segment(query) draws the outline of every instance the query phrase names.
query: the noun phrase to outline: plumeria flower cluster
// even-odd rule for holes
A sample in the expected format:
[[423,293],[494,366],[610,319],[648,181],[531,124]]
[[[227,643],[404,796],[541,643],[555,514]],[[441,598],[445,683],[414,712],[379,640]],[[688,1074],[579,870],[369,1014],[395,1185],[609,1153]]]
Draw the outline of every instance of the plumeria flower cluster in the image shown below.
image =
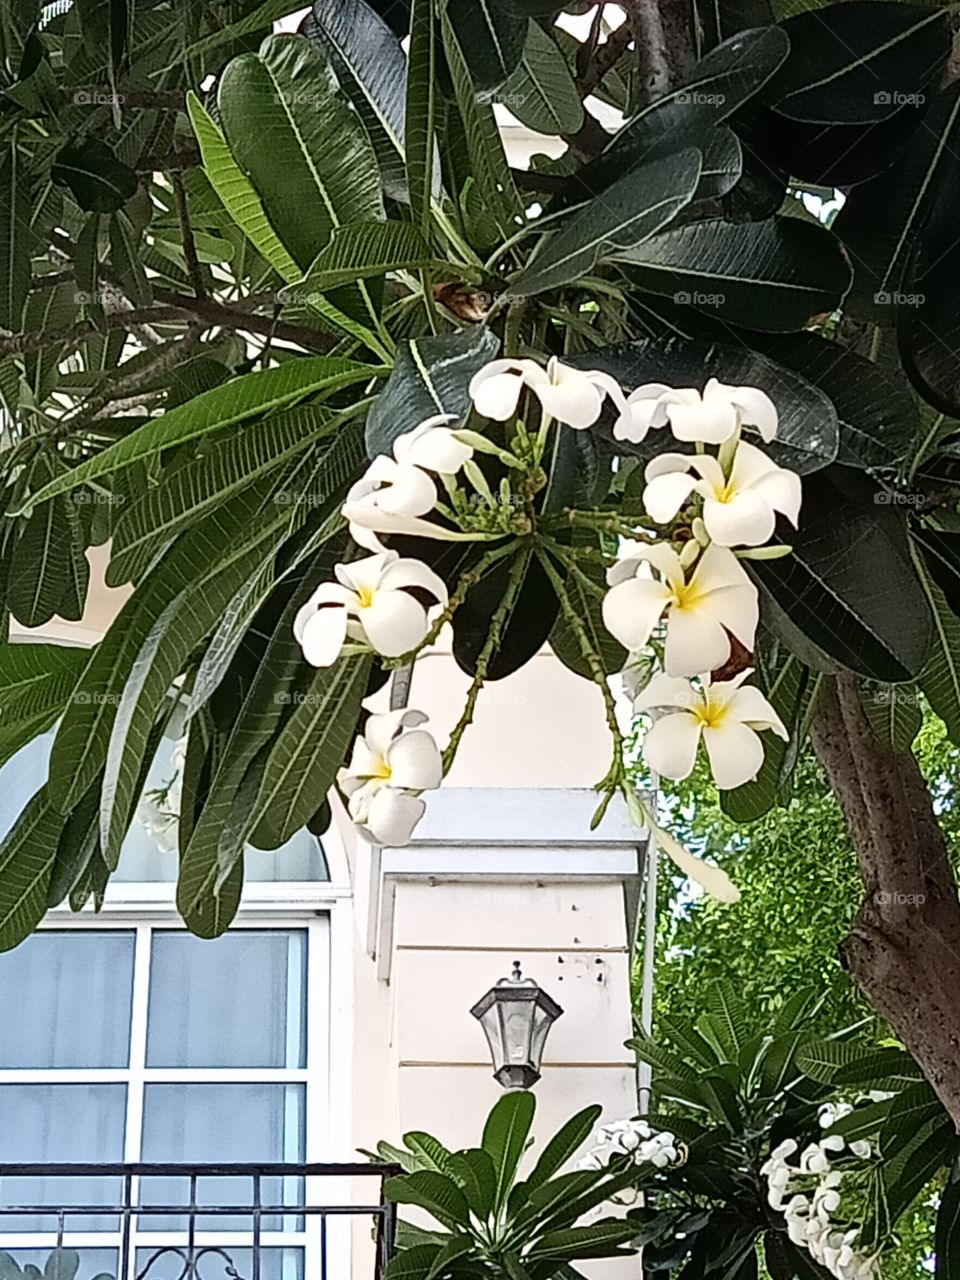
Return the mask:
[[[545,533],[527,546],[562,588],[551,561],[576,552],[551,534],[565,513],[543,517],[538,497],[551,482],[546,472],[550,431],[589,429],[607,412],[615,439],[635,445],[668,433],[691,451],[659,451],[645,466],[641,516],[613,522],[624,541],[609,574],[602,612],[608,631],[632,653],[655,652],[663,670],[640,692],[635,709],[656,717],[643,745],[650,769],[673,780],[689,776],[702,743],[718,786],[735,788],[755,777],[764,760],[761,733],[788,734],[775,709],[748,679],[759,618],[759,597],[742,561],[787,553],[789,548],[769,545],[780,517],[796,527],[801,503],[800,476],[776,464],[758,445],[741,438],[745,429],[768,445],[777,438],[778,410],[763,390],[708,381],[702,391],[652,382],[627,392],[604,370],[579,369],[553,357],[546,364],[520,357],[494,360],[475,373],[469,385],[470,415],[460,420],[439,413],[399,436],[351,488],[341,509],[354,541],[367,555],[335,567],[334,580],[320,584],[296,616],[294,632],[308,662],[323,669],[345,654],[371,650],[385,659],[412,659],[437,633],[461,599],[426,563],[384,545],[381,536],[498,543],[490,555],[505,556],[526,535]],[[371,837],[398,841],[423,812],[422,792],[440,784],[437,746],[416,719],[366,732],[340,782],[354,820]],[[413,735],[433,743],[432,767],[409,775],[404,742]],[[696,878],[715,896],[734,902],[737,891],[715,867]],[[693,860],[657,827],[659,845],[689,874]],[[393,752],[405,760],[384,774],[371,769],[369,755],[384,760]],[[609,775],[628,794],[616,764]],[[455,731],[448,756],[460,738]]]
[[362,736],[356,740],[349,765],[339,771],[338,782],[347,799],[350,818],[373,844],[400,847],[407,843],[426,809],[421,792],[439,787],[442,776],[442,759],[433,736],[422,727],[429,719],[423,712],[407,709],[369,716]]
[[[867,1256],[857,1251],[859,1228],[833,1220],[841,1206],[841,1186],[845,1172],[834,1165],[846,1148],[845,1138],[837,1134],[829,1134],[818,1142],[809,1144],[800,1154],[796,1166],[789,1161],[798,1153],[798,1144],[792,1139],[785,1140],[773,1150],[760,1171],[767,1180],[769,1204],[784,1216],[788,1235],[793,1243],[803,1248],[837,1280],[871,1280],[879,1275],[879,1254]],[[857,1142],[850,1145],[850,1154],[862,1158],[870,1154],[870,1144]]]
[[578,1163],[578,1168],[585,1170],[598,1170],[607,1167],[615,1157],[627,1156],[634,1165],[648,1164],[660,1169],[683,1162],[685,1153],[674,1135],[667,1131],[654,1131],[645,1120],[626,1119],[599,1126],[595,1133],[596,1144]]

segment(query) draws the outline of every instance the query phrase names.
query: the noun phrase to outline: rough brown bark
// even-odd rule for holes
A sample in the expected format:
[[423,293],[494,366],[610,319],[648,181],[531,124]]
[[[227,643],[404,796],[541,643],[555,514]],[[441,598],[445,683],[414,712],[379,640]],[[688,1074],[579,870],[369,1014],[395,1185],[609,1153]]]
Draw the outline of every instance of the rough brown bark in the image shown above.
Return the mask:
[[841,806],[863,877],[865,894],[842,950],[847,966],[870,1003],[888,1021],[915,1058],[960,1131],[960,900],[944,837],[935,815],[932,795],[912,754],[895,752],[872,733],[854,676],[841,675],[828,679],[812,728],[813,744]]

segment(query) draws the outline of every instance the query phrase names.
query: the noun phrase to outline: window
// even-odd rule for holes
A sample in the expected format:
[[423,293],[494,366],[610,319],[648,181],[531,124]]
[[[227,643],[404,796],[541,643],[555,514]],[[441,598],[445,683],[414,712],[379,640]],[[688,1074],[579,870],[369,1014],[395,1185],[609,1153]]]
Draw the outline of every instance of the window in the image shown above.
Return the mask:
[[[327,1112],[329,929],[325,915],[281,927],[246,920],[217,942],[200,941],[181,929],[153,922],[110,927],[99,921],[43,930],[0,959],[0,1162],[298,1162],[324,1159]],[[300,1280],[313,1247],[314,1220],[294,1213],[305,1192],[301,1178],[264,1181],[263,1200],[292,1210],[264,1221],[262,1280]],[[122,1238],[118,1216],[69,1217],[65,1242],[82,1253],[80,1280],[116,1273]],[[102,1177],[77,1185],[6,1178],[0,1187],[3,1205],[104,1204],[119,1201],[121,1188]],[[57,1238],[54,1215],[0,1217],[0,1247],[24,1262],[44,1259]],[[227,1250],[241,1276],[249,1253],[249,1218],[199,1216],[198,1243]],[[183,1242],[177,1217],[140,1214],[128,1245],[139,1270],[161,1245]],[[250,1180],[200,1179],[198,1204],[250,1204]],[[185,1204],[185,1188],[172,1179],[141,1179],[140,1205]],[[177,1280],[163,1270],[183,1263],[173,1254],[150,1268],[150,1280]],[[219,1280],[223,1259],[212,1253],[205,1274]]]

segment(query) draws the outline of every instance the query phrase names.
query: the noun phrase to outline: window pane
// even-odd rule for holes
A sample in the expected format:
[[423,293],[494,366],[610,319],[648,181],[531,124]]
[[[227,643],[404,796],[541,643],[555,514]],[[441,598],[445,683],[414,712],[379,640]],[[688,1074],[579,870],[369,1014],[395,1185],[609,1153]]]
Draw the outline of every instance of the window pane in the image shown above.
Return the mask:
[[[118,1084],[18,1085],[0,1085],[0,1163],[92,1163],[123,1161],[126,1086]],[[34,1178],[1,1178],[0,1183],[0,1205],[37,1205],[102,1204],[106,1207],[120,1202],[121,1179]],[[53,1218],[3,1216],[3,1231],[56,1230],[56,1223]],[[117,1218],[75,1216],[66,1220],[67,1231],[90,1231],[116,1229]]]
[[[305,1093],[303,1085],[249,1084],[149,1084],[145,1087],[142,1158],[144,1162],[225,1163],[242,1162],[303,1163],[305,1147],[304,1119]],[[197,1203],[211,1206],[252,1205],[251,1178],[200,1178],[197,1189]],[[186,1205],[190,1202],[187,1179],[142,1178],[141,1197],[142,1204]],[[295,1207],[303,1202],[302,1178],[277,1179],[264,1178],[260,1203]],[[248,1230],[251,1218],[197,1216],[198,1230]],[[143,1217],[139,1230],[184,1230],[185,1219]],[[264,1231],[295,1229],[294,1220],[267,1215],[262,1222]]]
[[[252,1249],[231,1246],[224,1249],[204,1249],[202,1245],[196,1251],[196,1274],[199,1280],[234,1280],[237,1274],[247,1280],[253,1275]],[[183,1280],[184,1264],[183,1257],[173,1251],[161,1253],[159,1249],[139,1248],[136,1255],[136,1268],[138,1280]],[[304,1269],[303,1250],[294,1248],[262,1248],[260,1256],[260,1280],[302,1280]]]
[[[118,1255],[115,1249],[82,1248],[75,1251],[79,1258],[79,1266],[75,1280],[95,1280],[97,1276],[107,1275],[113,1277],[118,1275]],[[27,1265],[34,1265],[42,1274],[46,1264],[56,1249],[52,1247],[45,1249],[13,1249],[7,1251],[21,1268]]]
[[[41,931],[28,938],[15,949],[0,955],[0,1069],[126,1067],[128,1063],[135,933],[75,930],[68,932]],[[25,1007],[29,1008],[29,1023],[24,1022]],[[29,993],[29,1006],[25,1006],[25,993]]]
[[240,929],[211,942],[181,932],[159,932],[153,937],[147,1049],[148,1067],[299,1067],[305,1065],[305,990],[306,934],[302,931],[257,931]]

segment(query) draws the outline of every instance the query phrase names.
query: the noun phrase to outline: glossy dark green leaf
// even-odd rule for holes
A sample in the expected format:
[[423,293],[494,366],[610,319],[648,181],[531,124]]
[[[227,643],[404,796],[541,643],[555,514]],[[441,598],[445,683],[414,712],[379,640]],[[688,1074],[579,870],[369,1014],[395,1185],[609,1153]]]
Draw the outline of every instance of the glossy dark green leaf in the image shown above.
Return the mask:
[[583,123],[584,113],[578,89],[563,53],[547,31],[534,21],[528,24],[526,38],[520,62],[503,86],[502,99],[517,118],[530,129],[546,135],[576,133]]
[[503,84],[519,64],[523,53],[528,24],[527,19],[493,3],[493,0],[448,0],[447,9],[450,21],[474,82],[481,89],[491,89]]
[[456,334],[412,339],[398,349],[394,368],[368,414],[366,430],[367,450],[370,458],[389,451],[397,436],[409,431],[426,419],[443,413],[462,418],[470,408],[469,385],[474,374],[496,356],[499,345],[497,337],[488,328],[479,326]]
[[403,128],[403,141],[408,195],[414,225],[425,235],[429,235],[432,222],[430,202],[434,186],[438,102],[437,67],[441,37],[433,0],[415,0],[411,17],[409,57],[407,70]]
[[915,402],[904,380],[896,381],[875,363],[812,332],[787,335],[750,338],[751,343],[780,364],[797,372],[829,396],[837,412],[840,425],[840,450],[837,461],[863,468],[892,468],[912,455],[920,433],[920,423]]
[[[13,559],[6,589],[6,605],[17,620],[25,627],[37,627],[49,622],[57,612],[63,595],[64,581],[71,571],[72,533],[61,499],[35,507],[23,526],[19,529],[13,552]],[[45,452],[38,455],[31,473],[31,487],[39,489],[63,469],[55,454]]]
[[[628,653],[611,635],[603,624],[601,610],[603,597],[606,592],[606,577],[602,567],[589,562],[578,567],[594,584],[596,589],[590,590],[580,576],[570,573],[566,579],[566,590],[585,631],[601,661],[604,671],[613,674],[623,670]],[[562,611],[558,616],[548,639],[551,648],[564,666],[588,680],[593,680],[594,675],[589,662],[583,653],[580,641]]]
[[718,320],[776,332],[801,329],[813,316],[834,310],[849,284],[850,270],[837,242],[828,231],[794,218],[784,217],[762,222],[729,223],[718,220],[699,222],[660,233],[625,253],[614,255],[639,288],[672,297],[678,303],[703,307]]
[[383,220],[383,207],[379,173],[371,142],[357,113],[342,92],[332,66],[314,44],[296,35],[269,35],[257,54],[246,54],[230,62],[221,79],[218,98],[222,126],[233,155],[257,189],[272,227],[304,272],[329,240],[333,228],[348,222]]
[[[661,381],[677,387],[702,387],[711,376],[726,384],[761,387],[775,400],[780,418],[776,441],[763,447],[782,465],[805,474],[828,465],[836,456],[839,445],[839,431],[835,409],[825,394],[801,376],[742,346],[671,337],[666,339],[649,339],[616,347],[602,348],[572,359],[570,363],[585,368],[595,368],[613,375],[627,391],[648,382]],[[647,456],[676,447],[672,439],[651,432],[641,446],[612,442],[618,452]],[[602,436],[610,430],[602,422],[593,429]]]
[[871,123],[891,116],[907,101],[922,95],[928,86],[936,83],[950,51],[951,39],[946,15],[939,9],[873,0],[850,0],[842,5],[795,16],[782,24],[790,40],[790,56],[765,89],[762,98],[782,115],[799,120],[825,124],[842,123]]
[[949,1280],[953,1275],[960,1274],[960,1179],[957,1175],[956,1162],[941,1193],[936,1220],[934,1248],[935,1252],[934,1280]]
[[572,213],[560,230],[553,233],[529,266],[510,282],[511,293],[527,296],[558,288],[588,274],[600,259],[621,255],[656,234],[694,197],[700,177],[703,157],[698,150],[688,150],[633,168],[596,198]]
[[47,911],[47,893],[61,831],[65,820],[52,805],[44,786],[25,805],[13,826],[0,843],[0,951],[10,950],[31,933]]
[[463,1194],[453,1179],[431,1170],[421,1170],[413,1173],[401,1175],[388,1179],[384,1186],[384,1193],[387,1199],[395,1203],[413,1205],[428,1212],[439,1222],[451,1229],[469,1225],[469,1209]]
[[0,326],[11,332],[20,332],[24,306],[30,287],[33,237],[30,228],[31,196],[22,158],[12,140],[6,148],[0,168],[0,296]]
[[854,282],[849,301],[859,313],[884,323],[893,324],[898,306],[910,308],[918,304],[906,282],[906,273],[917,248],[919,233],[933,208],[948,218],[947,207],[960,193],[960,162],[956,159],[960,145],[960,83],[955,83],[934,98],[895,169],[855,188],[837,217],[833,228],[848,250],[854,269]]
[[931,612],[910,558],[904,518],[895,508],[875,501],[879,490],[858,472],[838,467],[806,478],[800,530],[790,535],[794,553],[782,560],[750,563],[750,570],[791,622],[834,660],[863,676],[880,682],[899,683],[918,675],[926,659],[932,634]]
[[[558,614],[559,602],[549,579],[538,559],[528,559],[516,600],[502,626],[499,641],[490,656],[486,676],[488,680],[502,679],[524,666],[547,642]],[[515,561],[507,560],[497,565],[469,590],[465,599],[453,618],[453,655],[458,665],[471,676],[476,675],[478,662],[491,634],[492,619],[504,595]]]
[[95,137],[88,137],[64,145],[58,152],[51,170],[52,181],[67,186],[82,210],[91,212],[114,213],[121,209],[137,193],[138,185],[136,172],[120,160],[108,144]]
[[504,1204],[526,1146],[536,1107],[535,1099],[531,1093],[524,1091],[511,1091],[500,1098],[487,1117],[480,1146],[492,1157],[497,1177],[496,1205]]
[[[370,4],[362,0],[316,0],[300,28],[309,40],[318,42],[331,56],[342,86],[358,110],[376,151],[385,192],[391,199],[408,199],[403,161],[405,128],[407,62],[396,30],[391,29],[391,20],[402,12],[403,4]],[[408,27],[409,17],[400,25]]]

